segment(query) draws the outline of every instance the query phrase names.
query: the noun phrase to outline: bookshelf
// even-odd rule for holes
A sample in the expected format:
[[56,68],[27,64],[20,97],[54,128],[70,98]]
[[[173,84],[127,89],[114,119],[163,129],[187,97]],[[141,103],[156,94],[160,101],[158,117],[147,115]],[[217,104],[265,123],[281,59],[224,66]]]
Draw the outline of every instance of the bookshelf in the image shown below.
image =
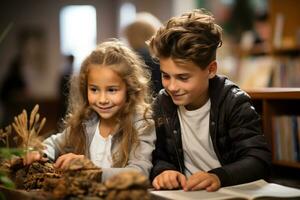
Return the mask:
[[271,86],[276,87],[300,87],[300,79],[298,78],[300,74],[300,21],[296,19],[300,19],[299,5],[299,1],[289,0],[284,1],[280,0],[270,0],[269,3],[270,23],[271,27],[271,39],[269,40],[271,49],[270,54],[274,59],[274,67]]
[[254,46],[247,50],[241,48],[240,53],[241,57],[238,81],[237,81],[242,88],[261,87],[300,87],[300,24],[300,20],[299,2],[294,0],[268,0],[268,21],[270,33],[265,45],[261,46]]
[[[288,167],[292,167],[300,169],[300,160],[295,159],[287,160],[284,154],[283,159],[279,159],[277,154],[278,150],[278,144],[275,138],[283,134],[288,134],[288,130],[280,129],[279,130],[275,128],[274,118],[278,116],[300,116],[300,88],[261,88],[259,89],[248,89],[247,92],[251,97],[255,107],[257,111],[261,114],[263,131],[267,138],[270,144],[273,154],[273,164]],[[299,141],[293,141],[298,143],[298,148],[300,144],[300,138],[299,127],[298,129],[297,136]],[[289,148],[289,144],[282,144],[283,148]],[[300,149],[294,149],[299,153]],[[300,128],[300,123],[298,123],[298,124]]]
[[[244,76],[240,76],[240,83],[246,83],[240,85],[251,97],[254,105],[261,117],[263,131],[270,145],[272,152],[272,167],[270,181],[294,187],[300,187],[300,126],[300,28],[300,19],[299,2],[294,0],[269,0],[268,5],[270,32],[265,48],[254,48],[241,53],[241,61],[245,61],[246,65],[241,62],[240,71],[245,70]],[[296,121],[298,130],[295,130],[295,122]]]
[[262,119],[262,125],[264,132],[270,143],[273,155],[273,164],[281,166],[290,167],[300,169],[300,82],[300,21],[295,19],[300,19],[299,2],[292,0],[269,0],[269,22],[271,26],[271,38],[268,40],[270,49],[266,50],[264,54],[273,60],[271,64],[272,72],[270,75],[269,88],[249,89],[247,91],[252,98],[256,109],[261,113]]

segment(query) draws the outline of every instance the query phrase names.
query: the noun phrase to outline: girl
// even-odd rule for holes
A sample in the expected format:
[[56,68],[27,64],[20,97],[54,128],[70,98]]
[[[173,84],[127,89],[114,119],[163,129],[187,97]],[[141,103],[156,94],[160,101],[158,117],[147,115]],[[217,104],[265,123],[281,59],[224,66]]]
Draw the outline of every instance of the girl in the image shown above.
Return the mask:
[[[44,152],[49,158],[55,160],[55,167],[65,169],[71,160],[86,157],[103,169],[102,181],[120,172],[134,169],[149,177],[150,168],[152,168],[151,155],[154,149],[155,135],[154,124],[151,118],[150,96],[149,94],[150,90],[148,84],[150,80],[149,74],[145,69],[145,65],[142,61],[133,51],[126,47],[119,41],[115,40],[105,42],[99,45],[82,63],[79,75],[71,79],[68,112],[66,119],[65,130],[61,133],[51,136],[43,142],[47,148]],[[29,164],[38,159],[41,159],[41,155],[36,153],[29,153],[24,160],[25,164]]]

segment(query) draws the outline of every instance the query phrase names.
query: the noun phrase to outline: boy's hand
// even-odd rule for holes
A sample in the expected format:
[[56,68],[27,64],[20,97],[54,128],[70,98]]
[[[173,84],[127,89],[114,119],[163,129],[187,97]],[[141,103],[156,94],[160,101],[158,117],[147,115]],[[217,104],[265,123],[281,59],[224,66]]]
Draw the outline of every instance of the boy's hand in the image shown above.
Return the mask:
[[217,175],[210,173],[200,171],[190,176],[188,180],[187,181],[186,185],[184,188],[185,191],[193,190],[192,191],[196,190],[200,190],[205,189],[210,192],[215,191],[219,189],[221,185],[220,181]]
[[84,158],[84,155],[79,155],[71,153],[66,153],[68,154],[65,154],[59,157],[56,161],[54,165],[56,168],[65,169],[66,169],[70,162],[71,161],[75,159],[79,159]]
[[153,187],[158,190],[161,189],[176,189],[180,187],[185,187],[186,183],[186,178],[184,175],[177,171],[171,170],[167,170],[156,176],[152,183]]
[[23,163],[25,165],[29,165],[33,163],[34,161],[46,159],[48,158],[43,158],[41,154],[39,153],[41,152],[35,151],[31,151],[25,154],[27,155],[24,156]]

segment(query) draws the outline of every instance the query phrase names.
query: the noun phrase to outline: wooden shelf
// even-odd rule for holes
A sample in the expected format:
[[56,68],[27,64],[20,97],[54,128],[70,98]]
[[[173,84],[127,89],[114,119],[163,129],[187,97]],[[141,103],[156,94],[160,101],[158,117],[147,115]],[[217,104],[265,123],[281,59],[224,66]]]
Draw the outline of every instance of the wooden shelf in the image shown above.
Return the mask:
[[300,168],[300,163],[297,163],[289,161],[283,161],[279,160],[281,161],[273,160],[273,164],[279,165],[282,166],[291,167],[296,168]]
[[300,99],[300,88],[281,88],[269,87],[271,88],[267,88],[249,89],[245,89],[246,92],[250,95],[252,99]]
[[300,54],[300,47],[296,47],[294,48],[287,48],[273,49],[272,51],[274,55],[292,55],[296,56]]
[[273,164],[287,167],[300,168],[300,161],[293,160],[289,161],[280,160],[276,157],[275,152],[277,152],[276,138],[275,133],[276,135],[276,130],[274,130],[274,123],[273,119],[275,116],[286,115],[295,115],[300,116],[300,88],[262,88],[258,89],[253,89],[245,90],[251,97],[253,101],[254,107],[256,108],[257,112],[261,114],[263,131],[269,143],[273,153]]

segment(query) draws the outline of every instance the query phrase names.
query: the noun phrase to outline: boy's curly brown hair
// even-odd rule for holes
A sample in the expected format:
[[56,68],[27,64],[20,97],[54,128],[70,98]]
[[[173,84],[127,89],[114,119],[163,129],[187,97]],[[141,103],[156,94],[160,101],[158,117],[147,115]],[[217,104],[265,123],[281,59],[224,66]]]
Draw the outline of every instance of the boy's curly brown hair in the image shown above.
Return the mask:
[[222,28],[214,22],[215,20],[211,13],[203,9],[196,9],[180,16],[171,18],[165,25],[161,27],[153,37],[149,40],[149,48],[154,58],[171,58],[174,60],[181,60],[187,62],[191,61],[204,70],[212,61],[216,59],[216,49],[222,45]]

